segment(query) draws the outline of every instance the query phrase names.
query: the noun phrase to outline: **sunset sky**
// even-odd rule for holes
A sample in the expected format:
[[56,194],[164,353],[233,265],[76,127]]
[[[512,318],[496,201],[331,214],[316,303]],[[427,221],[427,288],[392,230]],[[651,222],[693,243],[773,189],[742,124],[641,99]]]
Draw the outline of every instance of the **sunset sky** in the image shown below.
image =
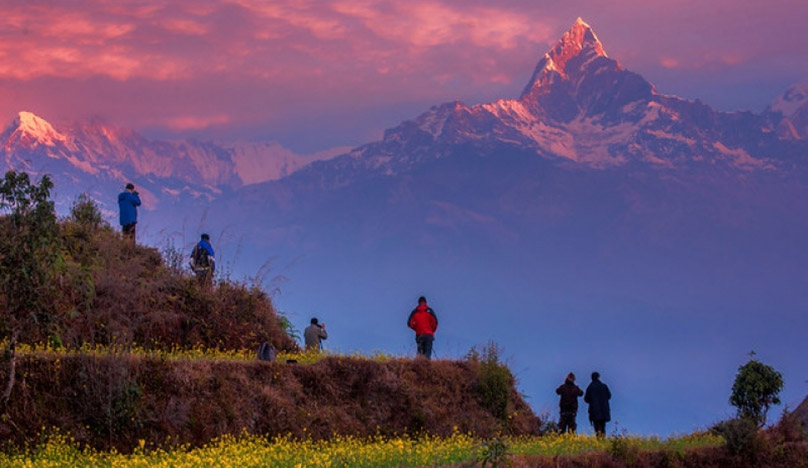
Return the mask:
[[[524,227],[517,218],[535,216],[535,232],[499,231],[496,217],[477,216],[474,199],[464,206],[465,185],[449,186],[447,200],[422,200],[404,193],[402,202],[374,203],[397,190],[365,181],[335,198],[341,206],[311,209],[314,221],[268,210],[273,201],[258,184],[227,192],[216,203],[182,206],[182,226],[176,213],[145,200],[138,226],[139,241],[152,236],[154,246],[177,231],[195,243],[194,221],[216,236],[217,259],[233,260],[234,273],[266,272],[267,257],[283,259],[284,296],[274,303],[303,329],[314,312],[330,324],[329,349],[414,353],[414,342],[402,319],[422,290],[444,320],[436,350],[440,357],[462,357],[471,346],[491,338],[512,350],[514,372],[536,411],[556,410],[555,385],[573,368],[584,385],[589,369],[600,369],[615,386],[615,413],[632,432],[668,434],[702,428],[731,415],[726,392],[738,366],[752,349],[784,371],[787,381],[783,404],[799,403],[805,395],[804,357],[806,255],[803,190],[791,199],[778,180],[758,194],[745,183],[726,182],[727,200],[688,186],[683,200],[667,200],[665,187],[645,189],[646,179],[608,175],[603,179],[563,178],[536,195],[538,208],[515,208],[502,219]],[[0,0],[0,124],[9,125],[20,110],[33,112],[56,126],[93,118],[158,139],[274,141],[298,155],[349,148],[380,139],[384,131],[439,104],[457,99],[469,105],[519,97],[539,60],[580,17],[593,28],[609,56],[654,84],[658,92],[701,101],[719,110],[761,112],[793,84],[808,83],[808,0],[499,0],[180,0],[168,2],[155,0]],[[400,220],[424,223],[435,239],[409,239],[392,212],[388,238],[359,223],[392,206],[410,207],[412,216]],[[264,250],[239,257],[242,233],[252,234]],[[117,227],[116,190],[100,195]],[[495,206],[522,206],[522,191],[516,189]],[[597,195],[635,179],[602,204]],[[500,168],[482,159],[467,172],[490,175],[478,168]],[[435,251],[448,261],[423,272]],[[142,175],[141,185],[161,193],[150,174]],[[716,204],[691,215],[701,197]],[[804,172],[785,170],[804,189]],[[533,258],[516,247],[536,247]],[[597,181],[592,192],[583,181]],[[504,246],[501,252],[478,247]],[[716,139],[713,146],[732,152]],[[489,310],[499,315],[489,324]],[[713,221],[710,208],[722,214]]]
[[0,121],[8,123],[19,110],[29,110],[55,123],[95,116],[154,138],[177,138],[273,140],[299,153],[360,144],[380,137],[384,129],[415,116],[434,104],[457,99],[469,104],[518,96],[540,57],[579,16],[593,26],[609,55],[654,83],[660,92],[700,100],[720,109],[761,111],[790,85],[808,79],[807,4],[804,0],[660,0],[646,3],[637,0],[540,2],[533,0],[480,1],[418,0],[402,2],[371,0],[291,0],[149,1],[76,0],[0,2]]

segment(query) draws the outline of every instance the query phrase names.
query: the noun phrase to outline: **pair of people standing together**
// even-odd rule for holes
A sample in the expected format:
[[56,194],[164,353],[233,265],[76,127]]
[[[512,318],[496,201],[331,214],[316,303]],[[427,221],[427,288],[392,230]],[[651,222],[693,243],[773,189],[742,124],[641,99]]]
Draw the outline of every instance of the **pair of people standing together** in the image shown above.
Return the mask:
[[606,422],[610,421],[610,407],[609,402],[611,395],[608,386],[600,381],[600,375],[597,371],[591,374],[592,381],[587,388],[585,394],[575,383],[575,375],[570,373],[563,384],[556,389],[556,393],[561,396],[560,405],[559,429],[561,433],[576,431],[577,427],[576,419],[578,407],[578,397],[584,396],[584,400],[588,405],[589,420],[593,424],[597,437],[605,436],[605,428]]

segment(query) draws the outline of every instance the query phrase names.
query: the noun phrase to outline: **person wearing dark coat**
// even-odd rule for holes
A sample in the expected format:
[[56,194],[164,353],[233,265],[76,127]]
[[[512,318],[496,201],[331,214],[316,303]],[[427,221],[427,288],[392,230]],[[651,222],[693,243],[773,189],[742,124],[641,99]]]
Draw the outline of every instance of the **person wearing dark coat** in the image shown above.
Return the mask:
[[589,404],[588,412],[590,421],[593,425],[597,436],[602,438],[605,434],[605,424],[611,419],[609,402],[611,395],[609,387],[600,381],[600,374],[594,371],[591,376],[592,380],[586,390],[584,401]]
[[135,242],[137,218],[137,206],[141,205],[139,194],[132,183],[128,183],[125,188],[125,191],[119,194],[118,199],[120,214],[119,222],[122,227],[122,232],[125,238],[129,239],[133,243]]
[[578,407],[578,397],[583,396],[584,392],[575,384],[575,374],[569,373],[564,383],[556,389],[556,393],[561,396],[559,404],[560,408],[559,429],[562,434],[568,432],[575,433],[577,426],[576,418]]

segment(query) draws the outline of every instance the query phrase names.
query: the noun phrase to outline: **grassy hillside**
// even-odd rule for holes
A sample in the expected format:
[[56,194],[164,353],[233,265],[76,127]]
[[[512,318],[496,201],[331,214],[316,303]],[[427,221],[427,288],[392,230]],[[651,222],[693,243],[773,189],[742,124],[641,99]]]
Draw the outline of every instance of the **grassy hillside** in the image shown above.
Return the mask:
[[[156,249],[124,242],[118,233],[102,223],[88,222],[75,215],[57,224],[53,249],[57,252],[49,273],[51,289],[39,296],[47,312],[22,322],[19,339],[27,343],[47,342],[58,347],[80,347],[85,344],[124,345],[135,343],[141,346],[162,348],[199,346],[226,349],[257,348],[261,341],[268,340],[281,350],[294,350],[298,345],[284,332],[282,320],[277,314],[269,297],[260,289],[234,282],[220,282],[211,290],[201,289],[185,267],[187,259],[179,253],[168,264]],[[0,312],[0,336],[10,336],[10,316]],[[80,206],[79,210],[92,210],[94,206]],[[6,223],[0,223],[0,236],[4,228]],[[0,297],[0,307],[7,301]]]
[[7,351],[0,360],[0,390],[9,397],[1,402],[0,438],[21,444],[36,443],[41,432],[56,429],[68,433],[82,446],[130,451],[143,440],[155,446],[175,444],[201,445],[217,437],[247,433],[319,440],[340,434],[359,436],[405,434],[448,435],[458,430],[486,437],[499,430],[514,434],[535,434],[540,422],[516,391],[513,376],[490,351],[461,362],[396,359],[377,360],[345,357],[266,363],[251,358],[262,341],[270,341],[280,352],[298,352],[298,345],[286,332],[284,318],[278,315],[269,296],[259,288],[229,281],[219,281],[210,288],[202,287],[186,269],[186,252],[161,253],[152,248],[128,243],[116,231],[104,224],[93,202],[81,198],[69,217],[57,222],[47,210],[53,208],[40,200],[37,210],[20,209],[0,218],[0,236],[9,255],[0,252],[3,286],[0,296],[0,346]]

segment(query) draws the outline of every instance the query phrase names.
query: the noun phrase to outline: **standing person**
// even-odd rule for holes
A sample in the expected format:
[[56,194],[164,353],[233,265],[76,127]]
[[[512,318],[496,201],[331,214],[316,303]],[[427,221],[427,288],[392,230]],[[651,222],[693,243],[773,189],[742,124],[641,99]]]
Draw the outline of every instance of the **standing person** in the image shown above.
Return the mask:
[[594,371],[591,376],[592,380],[586,390],[584,401],[589,404],[588,412],[589,418],[593,425],[597,436],[602,438],[605,434],[605,428],[606,422],[610,421],[610,407],[609,402],[611,395],[609,387],[600,381],[600,374]]
[[306,352],[314,350],[319,351],[322,349],[321,341],[327,339],[328,335],[325,329],[325,323],[318,323],[318,319],[316,317],[311,319],[310,324],[304,331],[305,346]]
[[413,329],[416,333],[417,355],[424,356],[428,359],[431,359],[434,338],[434,334],[438,326],[438,321],[435,312],[427,305],[427,301],[425,297],[421,296],[418,300],[418,306],[410,313],[407,323],[409,328]]
[[208,287],[212,286],[212,281],[215,270],[215,255],[214,250],[210,242],[210,235],[203,233],[200,240],[195,246],[191,254],[190,266],[196,275],[200,285],[204,287]]
[[125,187],[125,191],[119,194],[118,199],[120,215],[120,224],[122,227],[122,232],[125,238],[130,240],[134,245],[136,235],[137,213],[137,206],[141,206],[141,201],[139,197],[139,193],[135,191],[135,187],[132,183],[128,183]]
[[560,408],[559,429],[562,434],[567,432],[576,433],[577,425],[576,419],[578,407],[578,397],[583,396],[584,392],[575,384],[575,377],[574,373],[569,373],[563,384],[556,389],[556,393],[561,396],[559,404]]

